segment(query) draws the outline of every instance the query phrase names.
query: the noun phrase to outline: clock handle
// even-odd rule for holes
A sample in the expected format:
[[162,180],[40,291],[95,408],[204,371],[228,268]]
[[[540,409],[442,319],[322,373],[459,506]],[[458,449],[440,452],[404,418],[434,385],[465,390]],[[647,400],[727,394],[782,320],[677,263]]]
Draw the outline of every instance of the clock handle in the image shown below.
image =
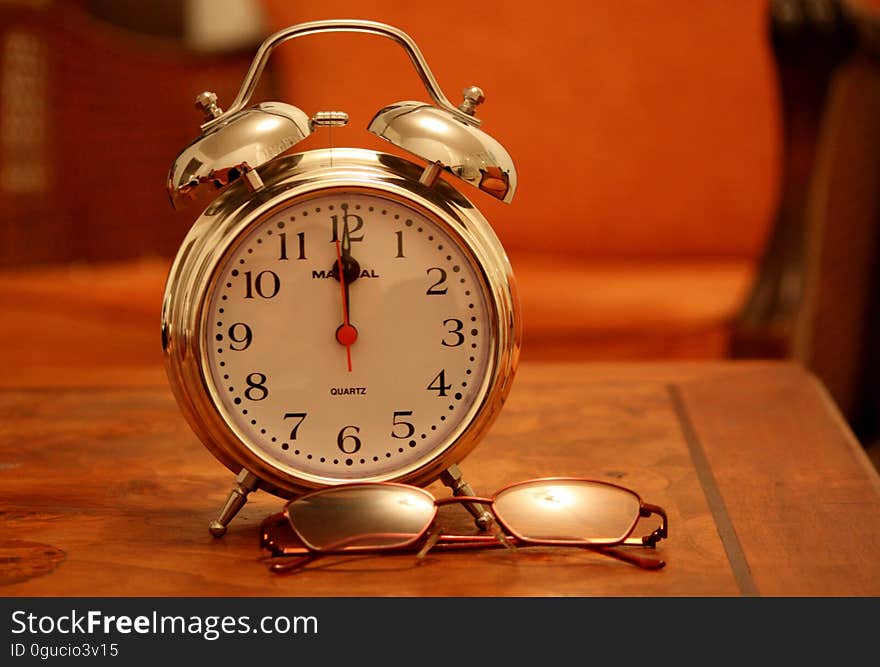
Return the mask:
[[471,114],[473,110],[467,104],[467,99],[464,105],[471,113],[462,110],[451,103],[444,94],[416,44],[406,33],[392,26],[374,21],[350,19],[326,20],[301,23],[281,30],[269,36],[259,48],[245,77],[237,96],[228,108],[203,124],[200,128],[204,131],[229,118],[247,105],[253,94],[271,52],[283,42],[297,37],[324,32],[358,32],[384,36],[400,44],[408,54],[427,91],[435,103],[449,112],[457,119],[471,126],[479,127],[481,121]]

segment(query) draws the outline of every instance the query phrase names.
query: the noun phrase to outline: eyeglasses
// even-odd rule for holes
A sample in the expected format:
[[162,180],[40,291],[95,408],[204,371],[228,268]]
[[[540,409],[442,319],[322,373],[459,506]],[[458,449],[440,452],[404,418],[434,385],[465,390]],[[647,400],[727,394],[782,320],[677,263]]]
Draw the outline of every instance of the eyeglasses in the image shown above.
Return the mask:
[[[666,565],[662,559],[637,553],[623,547],[635,546],[651,548],[668,535],[667,515],[663,508],[643,502],[634,491],[611,483],[581,478],[558,477],[528,480],[506,486],[490,497],[454,496],[437,499],[422,488],[391,482],[345,484],[311,492],[290,501],[281,512],[267,517],[261,527],[261,546],[273,555],[291,558],[270,564],[270,570],[281,573],[297,569],[320,555],[374,553],[417,550],[420,558],[433,548],[548,546],[569,546],[583,548],[622,560],[645,569],[658,569]],[[439,507],[454,503],[476,504],[490,509],[494,519],[490,533],[467,535],[444,534],[436,522]],[[631,537],[640,519],[654,515],[660,517],[660,525],[644,537]]]

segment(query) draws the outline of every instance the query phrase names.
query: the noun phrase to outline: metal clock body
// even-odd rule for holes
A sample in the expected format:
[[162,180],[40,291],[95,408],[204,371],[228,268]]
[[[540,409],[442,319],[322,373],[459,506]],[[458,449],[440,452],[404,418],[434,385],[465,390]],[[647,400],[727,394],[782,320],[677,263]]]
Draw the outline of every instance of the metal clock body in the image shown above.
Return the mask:
[[[327,149],[280,156],[311,130],[348,121],[342,112],[324,112],[309,118],[296,108],[276,102],[223,112],[209,93],[198,99],[207,116],[202,135],[181,154],[168,176],[172,201],[180,207],[204,192],[222,189],[196,221],[181,246],[168,278],[162,313],[162,337],[169,382],[189,425],[215,457],[239,476],[211,531],[219,536],[256,487],[285,498],[323,486],[355,481],[396,480],[425,486],[439,477],[457,493],[470,493],[457,467],[494,422],[513,382],[520,346],[520,319],[513,272],[497,236],[480,212],[440,175],[444,170],[507,202],[514,192],[515,171],[503,148],[479,129],[472,113],[479,101],[469,88],[463,104],[453,108],[436,88],[434,106],[405,101],[380,110],[368,129],[427,160],[426,166],[389,154],[355,148]],[[366,32],[393,38],[406,48],[431,93],[437,85],[411,39],[392,27],[367,21],[329,21],[297,25],[270,38],[259,52],[239,98],[245,99],[271,48],[288,38],[325,30]]]

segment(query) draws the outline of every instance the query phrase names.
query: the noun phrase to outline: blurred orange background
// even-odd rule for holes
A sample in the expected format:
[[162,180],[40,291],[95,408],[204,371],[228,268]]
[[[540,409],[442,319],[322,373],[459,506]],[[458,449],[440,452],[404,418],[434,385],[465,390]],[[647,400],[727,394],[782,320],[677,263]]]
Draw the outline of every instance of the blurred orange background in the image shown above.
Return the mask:
[[[819,237],[803,210],[813,157],[827,158],[840,145],[873,194],[874,147],[880,148],[880,133],[871,122],[876,63],[865,55],[828,90],[848,89],[852,104],[834,118],[860,118],[859,135],[837,137],[821,124],[828,69],[802,67],[772,40],[771,28],[797,30],[817,41],[843,8],[861,7],[862,29],[875,26],[870,2],[818,0],[743,0],[732,2],[575,1],[423,4],[393,0],[374,6],[348,0],[302,4],[280,0],[68,0],[6,0],[0,8],[0,307],[18,313],[0,333],[16,383],[45,383],[60,375],[100,384],[135,376],[162,379],[157,322],[167,268],[197,211],[172,212],[165,188],[166,171],[183,147],[197,136],[201,119],[192,102],[202,90],[215,90],[221,107],[232,101],[259,44],[272,32],[302,21],[354,17],[387,22],[407,32],[416,41],[447,97],[456,104],[464,87],[478,84],[487,96],[477,112],[485,130],[505,146],[518,167],[518,194],[508,206],[446,176],[487,216],[508,251],[518,281],[524,316],[523,360],[696,360],[767,354],[798,357],[812,368],[847,369],[832,389],[845,405],[863,385],[864,341],[817,339],[806,353],[793,343],[792,322],[808,309],[814,322],[843,322],[863,340],[872,327],[867,298],[868,268],[841,282],[802,269],[812,262],[806,239]],[[348,145],[401,153],[365,130],[376,110],[402,99],[429,99],[404,51],[391,41],[364,34],[322,34],[287,42],[274,53],[252,102],[277,99],[297,105],[308,114],[338,108],[350,114],[349,127],[316,132],[293,150]],[[782,344],[743,351],[735,346],[735,334],[759,289],[777,290],[795,284],[794,311],[784,313]],[[840,195],[847,203],[860,196],[843,221],[823,213],[821,229],[845,229],[849,245],[834,266],[871,267],[866,248],[874,248],[874,198],[856,193]],[[792,72],[819,91],[795,114],[787,100]],[[772,297],[757,324],[771,330],[783,298]],[[833,284],[831,296],[807,304],[808,286]],[[794,236],[779,238],[787,214],[797,217]],[[766,273],[781,247],[781,263],[797,269]],[[819,348],[835,352],[820,364],[814,351]],[[828,302],[853,306],[829,315]],[[827,180],[809,194],[827,191]]]

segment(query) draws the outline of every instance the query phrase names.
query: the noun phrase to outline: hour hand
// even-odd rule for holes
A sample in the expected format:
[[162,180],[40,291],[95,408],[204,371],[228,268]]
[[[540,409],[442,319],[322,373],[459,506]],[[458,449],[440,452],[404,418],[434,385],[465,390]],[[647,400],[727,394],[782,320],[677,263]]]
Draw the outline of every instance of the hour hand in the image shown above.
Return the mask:
[[[360,277],[360,264],[350,255],[350,246],[347,230],[342,236],[342,242],[336,240],[337,256],[330,273],[341,285],[343,304],[343,314],[344,320],[343,325],[350,325],[351,306],[349,285]],[[344,249],[348,246],[348,252]]]
[[342,282],[343,278],[346,287],[356,280],[360,275],[360,264],[351,256],[351,241],[348,226],[346,223],[342,228],[341,241],[337,241],[338,246],[337,256],[337,260],[334,264],[332,272],[337,281]]
[[350,241],[346,227],[342,237],[342,243],[337,239],[336,244],[337,259],[332,274],[339,281],[341,289],[343,322],[336,330],[335,335],[337,342],[346,347],[347,364],[348,372],[352,372],[351,346],[356,342],[358,333],[356,328],[351,324],[350,313],[349,284],[359,276],[360,270],[359,264],[350,256]]

